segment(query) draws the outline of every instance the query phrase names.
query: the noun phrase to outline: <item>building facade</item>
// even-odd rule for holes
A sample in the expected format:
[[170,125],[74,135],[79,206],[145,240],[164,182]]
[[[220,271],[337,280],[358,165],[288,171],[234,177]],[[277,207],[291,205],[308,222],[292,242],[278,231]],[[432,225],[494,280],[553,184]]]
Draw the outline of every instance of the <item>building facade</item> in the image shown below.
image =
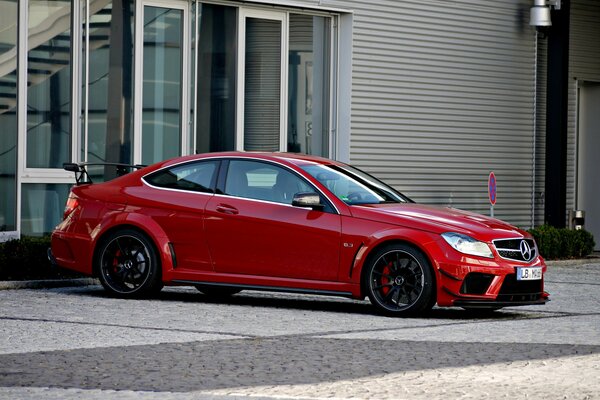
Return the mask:
[[[594,156],[600,149],[598,88],[600,84],[600,0],[563,0],[560,9],[553,10],[553,18],[566,20],[566,28],[551,27],[539,33],[529,23],[530,0],[511,0],[499,2],[390,0],[362,1],[313,0],[281,1],[116,0],[0,0],[0,238],[47,234],[60,219],[73,175],[61,169],[64,162],[114,162],[147,164],[178,155],[224,150],[258,150],[304,152],[348,161],[392,184],[416,201],[489,213],[487,177],[494,170],[499,187],[495,215],[525,229],[545,222],[549,210],[559,209],[566,224],[569,209],[585,209],[587,226],[600,238],[600,210],[595,202],[600,187]],[[548,136],[548,126],[558,125],[548,117],[554,79],[557,38],[567,39],[559,49],[567,64],[561,74],[563,121],[558,134]],[[89,167],[97,179],[109,179],[112,173],[102,167]],[[555,150],[564,158],[555,173]],[[563,202],[549,208],[549,202],[559,195]],[[555,177],[562,186],[558,193],[553,185]]]

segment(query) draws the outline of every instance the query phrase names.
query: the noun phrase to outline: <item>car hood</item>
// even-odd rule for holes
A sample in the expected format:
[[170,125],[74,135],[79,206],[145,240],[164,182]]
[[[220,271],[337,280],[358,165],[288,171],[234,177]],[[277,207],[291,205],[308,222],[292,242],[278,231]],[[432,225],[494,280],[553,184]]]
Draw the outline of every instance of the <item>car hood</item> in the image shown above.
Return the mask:
[[466,234],[479,240],[488,241],[500,238],[507,238],[530,237],[528,233],[513,226],[503,221],[478,214],[448,207],[430,206],[412,203],[396,204],[356,205],[351,207],[352,213],[354,217],[414,228],[440,234],[446,232],[454,232]]

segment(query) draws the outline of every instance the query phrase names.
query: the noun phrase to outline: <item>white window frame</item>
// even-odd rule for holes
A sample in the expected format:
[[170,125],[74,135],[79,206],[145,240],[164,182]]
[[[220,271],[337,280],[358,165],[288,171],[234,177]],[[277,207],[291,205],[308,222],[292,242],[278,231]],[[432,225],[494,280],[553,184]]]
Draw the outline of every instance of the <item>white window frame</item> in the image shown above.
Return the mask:
[[288,55],[289,23],[288,12],[284,11],[271,11],[249,8],[240,7],[238,10],[238,50],[236,107],[236,142],[235,146],[237,151],[244,151],[244,124],[245,82],[246,22],[247,18],[253,18],[278,21],[281,22],[281,40],[280,47],[281,51],[280,60],[280,114],[279,151],[286,151],[287,147],[287,113],[288,69]]
[[[19,1],[18,42],[18,95],[17,118],[18,122],[17,161],[17,230],[20,231],[21,219],[21,183],[73,183],[73,174],[60,168],[33,168],[27,167],[27,94],[29,39],[29,1]],[[72,51],[71,67],[71,78],[74,82],[71,88],[71,115],[70,160],[79,160],[79,129],[78,125],[79,119],[73,117],[79,114],[79,107],[77,82],[79,82],[78,73],[74,67],[79,61],[78,51]],[[72,3],[70,10],[70,25],[72,49],[80,48],[79,38],[80,34],[80,15],[78,3]]]
[[182,66],[181,97],[180,140],[179,155],[186,155],[189,151],[189,136],[190,117],[189,108],[190,90],[189,86],[190,74],[190,55],[191,51],[190,30],[190,2],[183,0],[146,0],[136,2],[135,52],[135,63],[134,74],[135,78],[134,99],[134,111],[133,154],[133,164],[142,164],[142,145],[143,137],[142,133],[143,83],[143,68],[144,8],[146,6],[182,10],[183,14],[182,51]]

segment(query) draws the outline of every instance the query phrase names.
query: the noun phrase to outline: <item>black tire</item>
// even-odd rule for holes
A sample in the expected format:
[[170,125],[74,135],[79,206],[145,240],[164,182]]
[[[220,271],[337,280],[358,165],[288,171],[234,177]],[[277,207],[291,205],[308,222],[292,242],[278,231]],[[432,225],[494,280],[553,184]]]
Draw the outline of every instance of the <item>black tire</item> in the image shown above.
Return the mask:
[[430,264],[426,257],[418,250],[406,244],[389,244],[379,249],[370,257],[365,270],[364,281],[366,292],[372,304],[376,307],[378,311],[391,316],[411,316],[421,314],[431,309],[435,303],[435,296],[436,292],[434,275]]
[[211,285],[204,285],[198,284],[200,285],[195,285],[196,289],[200,292],[208,296],[218,298],[229,297],[238,293],[242,290],[234,287]]
[[147,236],[137,230],[129,229],[123,229],[112,233],[102,240],[96,253],[95,261],[100,281],[105,289],[113,295],[125,298],[144,297],[157,294],[162,288],[160,260],[153,244]]

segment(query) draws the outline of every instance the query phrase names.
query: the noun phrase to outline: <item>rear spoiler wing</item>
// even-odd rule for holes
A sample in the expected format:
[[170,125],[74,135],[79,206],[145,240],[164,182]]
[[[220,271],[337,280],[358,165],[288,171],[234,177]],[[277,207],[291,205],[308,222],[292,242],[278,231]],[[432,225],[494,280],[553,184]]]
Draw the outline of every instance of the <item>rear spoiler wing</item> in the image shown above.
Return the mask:
[[91,178],[87,171],[87,166],[113,166],[116,168],[116,172],[117,176],[122,176],[134,170],[140,169],[146,167],[146,165],[137,164],[109,163],[63,163],[63,169],[70,172],[74,172],[76,181],[76,186],[85,183],[93,183]]

